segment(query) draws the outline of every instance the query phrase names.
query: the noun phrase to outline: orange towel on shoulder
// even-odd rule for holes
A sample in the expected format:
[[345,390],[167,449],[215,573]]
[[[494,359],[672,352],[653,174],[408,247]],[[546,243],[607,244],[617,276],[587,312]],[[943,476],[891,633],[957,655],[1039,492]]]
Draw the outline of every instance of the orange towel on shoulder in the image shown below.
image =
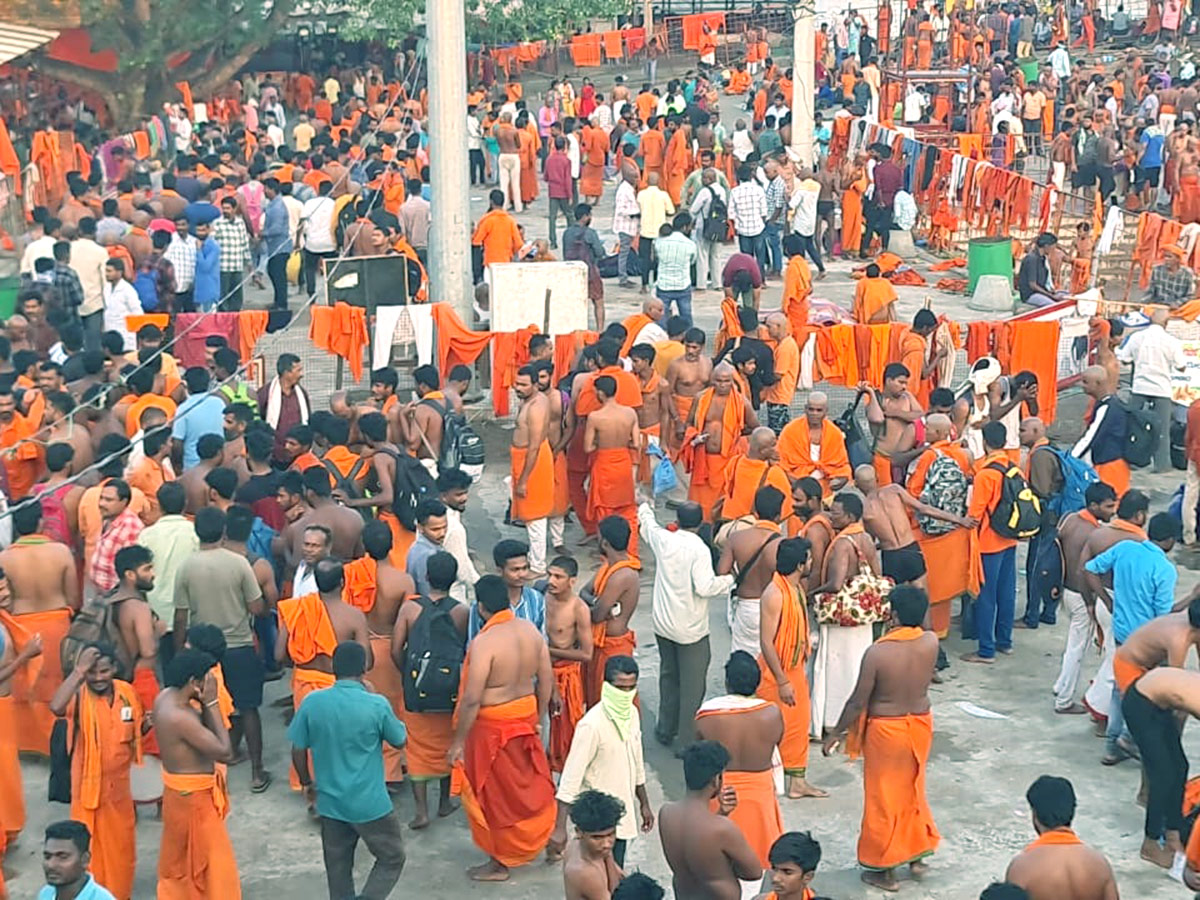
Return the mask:
[[885,277],[864,278],[857,283],[853,305],[853,314],[856,321],[861,324],[871,324],[875,316],[886,311],[888,305],[896,301],[897,296],[891,284]]
[[373,609],[376,598],[376,583],[377,561],[369,556],[364,556],[344,564],[344,578],[343,601],[366,613]]
[[1038,417],[1047,425],[1053,424],[1055,420],[1058,393],[1057,386],[1060,322],[1017,321],[1010,324],[1012,329],[1011,356],[1006,371],[1015,374],[1024,370],[1032,371],[1038,377]]
[[159,854],[157,900],[193,900],[204,897],[241,900],[241,888],[236,859],[224,821],[230,806],[222,769],[210,774],[176,774],[163,770],[162,835]]
[[558,659],[554,661],[553,672],[562,705],[559,715],[550,717],[550,731],[548,754],[551,771],[561,773],[574,736],[576,725],[585,712],[582,662]]
[[785,730],[779,748],[786,775],[802,776],[806,773],[809,748],[808,734],[811,718],[809,689],[804,664],[807,658],[810,644],[809,626],[803,593],[792,586],[783,576],[776,574],[771,583],[784,594],[781,614],[773,644],[781,665],[795,694],[795,703],[790,706],[780,701],[779,688],[761,653],[758,660],[762,676],[756,696],[775,704],[783,715]]
[[294,663],[301,665],[311,662],[318,655],[332,656],[338,642],[325,605],[318,594],[313,593],[280,601],[277,608],[288,632],[288,653]]
[[725,483],[723,489],[724,500],[721,513],[722,519],[735,519],[752,513],[754,497],[761,487],[771,486],[777,488],[784,496],[781,514],[781,521],[793,515],[793,504],[791,483],[783,467],[763,460],[754,460],[740,454],[732,459],[725,469]]
[[527,522],[549,517],[554,501],[554,464],[553,455],[548,441],[544,440],[536,451],[537,459],[528,479],[525,498],[517,497],[516,490],[517,482],[525,467],[529,448],[512,447],[510,451],[512,484],[512,517]]
[[803,417],[789,422],[780,434],[777,445],[781,465],[791,478],[798,479],[811,476],[818,469],[822,474],[821,483],[826,497],[831,493],[830,482],[833,478],[850,478],[852,473],[844,437],[839,428],[827,419],[822,424],[819,458],[815,463],[811,458],[811,438],[807,419]]

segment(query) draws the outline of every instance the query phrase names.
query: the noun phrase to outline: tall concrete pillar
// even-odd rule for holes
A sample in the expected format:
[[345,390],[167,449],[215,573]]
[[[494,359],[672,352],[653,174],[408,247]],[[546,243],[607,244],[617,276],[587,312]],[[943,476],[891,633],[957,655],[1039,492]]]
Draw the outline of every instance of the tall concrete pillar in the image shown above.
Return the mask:
[[461,0],[431,0],[426,15],[428,41],[429,125],[431,149],[430,171],[432,195],[428,261],[431,301],[451,302],[463,321],[469,325],[472,319],[473,284],[469,241],[470,213],[466,112],[467,81],[466,72],[465,9]]
[[815,53],[814,40],[814,18],[811,0],[802,0],[793,7],[793,95],[791,99],[791,141],[793,149],[799,154],[802,165],[811,166],[813,158],[814,130]]

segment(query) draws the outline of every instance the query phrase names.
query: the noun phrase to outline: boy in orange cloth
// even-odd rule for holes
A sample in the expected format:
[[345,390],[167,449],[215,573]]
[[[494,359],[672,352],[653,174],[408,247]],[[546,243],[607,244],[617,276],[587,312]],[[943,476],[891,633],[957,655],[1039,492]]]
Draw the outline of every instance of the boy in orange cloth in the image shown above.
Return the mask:
[[713,509],[724,488],[726,469],[730,460],[746,448],[744,435],[758,426],[758,421],[748,399],[734,389],[733,368],[722,362],[712,369],[712,386],[697,394],[689,414],[683,441],[682,459],[691,476],[688,498],[700,504],[705,521],[712,521]]
[[595,598],[591,608],[592,627],[592,654],[585,678],[585,702],[588,709],[600,701],[606,662],[614,656],[633,656],[636,646],[636,635],[629,623],[638,601],[640,563],[628,553],[631,532],[623,518],[611,516],[599,522],[600,549],[606,559],[582,594]]
[[472,245],[483,247],[483,264],[512,262],[524,242],[521,236],[515,219],[505,209],[505,194],[497,189],[489,193],[489,211],[480,218],[472,237]]
[[861,159],[857,159],[851,168],[852,174],[847,183],[847,187],[842,193],[842,220],[841,243],[843,257],[860,252],[864,230],[863,195],[869,183]]
[[776,704],[783,716],[785,728],[779,747],[787,782],[785,795],[791,799],[828,796],[825,792],[810,785],[806,780],[810,718],[810,696],[805,666],[811,647],[805,597],[801,583],[809,571],[809,543],[802,539],[786,539],[779,542],[776,558],[776,572],[761,598],[761,651],[758,661],[762,676],[757,695]]
[[894,303],[898,298],[890,281],[881,276],[879,266],[873,263],[867,266],[865,276],[857,283],[853,305],[853,314],[856,322],[860,324],[877,324],[895,321]]
[[635,156],[641,159],[642,173],[641,187],[645,187],[648,183],[648,177],[651,172],[658,173],[661,182],[663,178],[663,169],[666,147],[666,139],[662,131],[658,129],[659,117],[652,115],[647,122],[647,130],[641,136]]
[[[787,318],[791,326],[791,333],[799,347],[803,348],[807,340],[809,331],[809,298],[812,293],[812,273],[807,261],[801,251],[789,253],[787,266],[784,273],[783,289],[781,303],[781,311]],[[785,240],[785,250],[795,250],[799,240],[798,235],[793,242],[793,236],[789,235]]]
[[637,514],[634,479],[634,464],[640,458],[641,440],[638,424],[638,412],[616,401],[616,380],[604,374],[593,381],[593,389],[601,407],[588,415],[584,437],[584,450],[591,454],[591,469],[588,495],[587,516],[596,522],[609,516],[619,516],[629,524],[631,532],[630,549],[632,558],[637,561]]
[[927,309],[921,309],[915,314],[911,330],[905,332],[900,342],[900,361],[909,371],[908,389],[915,396],[923,409],[928,408],[932,386],[929,379],[942,359],[941,355],[930,358],[928,342],[937,327],[937,319],[933,312]]
[[1091,236],[1091,222],[1080,222],[1077,226],[1077,235],[1073,250],[1070,290],[1072,295],[1084,292],[1088,289],[1091,277],[1093,252],[1096,240]]
[[485,624],[469,645],[463,665],[454,738],[446,758],[454,765],[453,784],[460,793],[473,840],[489,857],[487,863],[468,869],[468,876],[477,881],[503,881],[509,878],[509,868],[530,862],[545,848],[557,818],[555,791],[540,733],[540,722],[546,716],[554,684],[547,642],[537,626],[514,615],[505,582],[496,575],[484,575],[475,585],[477,608]]
[[[157,900],[192,900],[203,897],[241,900],[241,889],[236,860],[224,821],[230,806],[222,763],[232,755],[228,732],[222,722],[212,656],[195,649],[183,649],[172,660],[164,672],[165,687],[156,700],[153,715],[163,766],[162,834],[158,860]],[[201,713],[197,713],[192,703],[200,705]]]
[[788,423],[780,433],[777,446],[780,463],[787,474],[794,480],[810,477],[821,483],[823,497],[828,497],[848,481],[852,474],[844,437],[840,429],[827,419],[828,397],[823,392],[812,391],[805,401],[805,417]]
[[[737,792],[738,804],[728,817],[739,828],[762,865],[766,866],[770,849],[783,830],[783,821],[776,792],[774,763],[778,760],[778,745],[784,735],[784,719],[774,703],[754,696],[761,683],[761,674],[755,659],[746,651],[734,651],[725,665],[725,686],[728,694],[705,701],[695,716],[695,740],[714,740],[732,749],[730,763],[723,774],[723,787],[731,787]],[[719,811],[715,797],[709,809]]]
[[117,900],[131,900],[136,862],[135,815],[130,780],[130,766],[142,760],[141,736],[144,728],[143,710],[133,686],[115,678],[117,662],[115,648],[91,643],[80,652],[70,676],[61,684],[49,706],[56,716],[69,718],[71,732],[71,818],[86,824],[92,837],[91,870],[97,882],[108,888]]
[[732,74],[729,83],[725,89],[725,93],[731,95],[741,95],[746,93],[750,89],[752,81],[750,73],[746,71],[744,64],[739,63]]
[[591,662],[593,650],[592,626],[589,607],[575,594],[574,587],[579,565],[572,557],[560,556],[551,561],[548,571],[545,627],[555,683],[551,707],[548,754],[551,771],[561,773],[578,723],[585,711],[583,666]]
[[748,448],[744,455],[735,456],[726,467],[724,488],[719,513],[720,518],[728,520],[740,518],[752,512],[754,497],[758,490],[767,486],[776,487],[784,496],[780,519],[785,520],[793,516],[792,484],[786,472],[780,464],[776,435],[769,427],[761,426],[753,431],[748,439]]
[[893,628],[865,652],[857,684],[833,732],[825,739],[823,753],[828,756],[844,739],[850,758],[863,757],[864,807],[857,853],[864,883],[890,892],[899,888],[894,869],[906,864],[917,878],[929,869],[922,860],[935,851],[940,839],[926,799],[925,770],[934,735],[928,691],[938,652],[937,636],[921,627],[929,606],[925,592],[910,585],[900,585],[890,592]]

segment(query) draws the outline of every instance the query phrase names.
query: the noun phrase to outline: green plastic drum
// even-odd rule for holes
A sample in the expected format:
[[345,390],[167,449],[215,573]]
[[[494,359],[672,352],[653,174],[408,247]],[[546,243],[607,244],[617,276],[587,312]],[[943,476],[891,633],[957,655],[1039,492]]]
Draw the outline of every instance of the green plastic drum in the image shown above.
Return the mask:
[[6,319],[13,314],[20,284],[20,278],[16,276],[0,276],[0,319]]
[[1011,279],[1013,275],[1012,250],[1011,238],[1005,237],[986,237],[970,239],[968,250],[968,295],[972,294],[980,277],[984,275],[1000,275]]
[[1037,80],[1039,75],[1039,62],[1035,59],[1018,60],[1018,65],[1022,72],[1027,83]]

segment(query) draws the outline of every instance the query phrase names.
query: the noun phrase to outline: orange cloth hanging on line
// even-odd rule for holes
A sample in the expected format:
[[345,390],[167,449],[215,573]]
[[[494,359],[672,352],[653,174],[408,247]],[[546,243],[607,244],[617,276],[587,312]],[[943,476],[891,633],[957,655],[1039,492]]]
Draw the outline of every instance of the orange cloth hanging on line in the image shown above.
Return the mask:
[[444,379],[454,365],[472,365],[494,337],[492,332],[479,332],[468,330],[450,304],[440,302],[432,304],[431,311],[436,330],[437,340],[438,366],[441,374]]
[[706,24],[713,30],[724,30],[726,25],[725,12],[701,13],[683,16],[681,20],[683,50],[698,50],[702,42],[702,34],[703,28]]
[[494,333],[495,342],[492,358],[492,396],[494,413],[499,417],[508,416],[510,407],[510,389],[514,386],[517,371],[530,360],[529,345],[531,337],[540,332],[536,326],[532,325],[514,332]]
[[332,306],[315,305],[310,309],[311,320],[309,337],[315,346],[346,359],[355,382],[361,380],[363,369],[363,351],[368,343],[365,309],[339,301]]
[[253,357],[255,348],[259,339],[265,331],[269,320],[269,313],[264,310],[243,310],[239,312],[238,327],[238,348],[240,359],[243,364],[249,363]]
[[179,90],[182,98],[182,102],[187,112],[189,119],[195,120],[193,97],[189,82],[185,81],[180,81],[175,83],[175,87]]
[[130,332],[135,334],[145,325],[154,325],[164,332],[170,323],[170,318],[169,314],[161,313],[145,313],[147,314],[129,315],[125,316],[125,326]]
[[602,39],[605,56],[609,59],[619,59],[623,57],[623,48],[622,33],[619,31],[609,31],[602,34]]
[[860,379],[858,362],[854,342],[854,325],[835,325],[830,327],[824,327],[817,331],[817,356],[819,380],[854,387]]
[[601,66],[603,64],[601,35],[597,34],[574,35],[570,47],[573,64],[577,67]]
[[1033,371],[1038,376],[1038,417],[1047,425],[1054,423],[1057,403],[1057,370],[1059,349],[1060,323],[1056,321],[1017,321],[1010,324],[1012,329],[1011,356],[1007,371],[1012,374],[1025,370]]
[[553,380],[555,385],[569,373],[576,357],[583,347],[596,342],[600,338],[597,332],[578,330],[572,333],[554,336],[553,344],[554,352],[553,361],[554,365]]
[[0,116],[0,174],[13,179],[14,188],[17,194],[21,194],[21,184],[22,180],[19,176],[21,169],[20,161],[13,147],[4,119]]

